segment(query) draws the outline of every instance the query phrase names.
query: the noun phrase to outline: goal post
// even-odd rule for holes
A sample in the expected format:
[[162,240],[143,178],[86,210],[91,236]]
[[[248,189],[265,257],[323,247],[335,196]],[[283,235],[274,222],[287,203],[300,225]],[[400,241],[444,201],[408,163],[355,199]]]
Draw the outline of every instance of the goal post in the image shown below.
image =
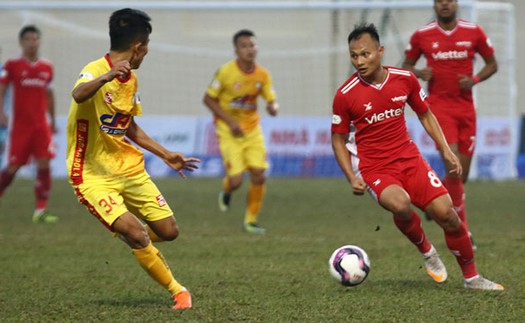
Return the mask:
[[[413,32],[433,19],[432,0],[304,1],[145,1],[137,2],[115,1],[0,1],[0,42],[2,49],[1,60],[20,55],[17,37],[20,26],[30,23],[38,25],[43,31],[41,54],[55,63],[54,88],[58,115],[67,115],[71,88],[81,68],[88,62],[98,58],[109,49],[107,21],[111,11],[129,6],[145,10],[152,18],[153,29],[148,55],[138,72],[140,92],[146,114],[164,118],[179,115],[211,119],[209,111],[202,104],[203,94],[216,69],[234,56],[231,40],[233,33],[242,28],[254,29],[258,39],[259,49],[258,62],[271,71],[281,107],[280,115],[289,122],[276,122],[280,128],[270,126],[275,119],[263,118],[263,122],[279,134],[268,133],[265,139],[280,138],[278,142],[267,142],[271,160],[274,151],[279,164],[287,161],[286,152],[291,151],[290,163],[300,163],[282,168],[288,170],[300,167],[316,167],[298,173],[316,176],[319,168],[321,176],[339,176],[340,172],[331,155],[327,134],[318,134],[324,128],[329,133],[332,100],[335,90],[353,72],[350,65],[346,38],[355,24],[365,20],[377,25],[385,48],[384,65],[401,66],[404,50]],[[473,167],[472,176],[482,178],[515,177],[517,124],[515,70],[515,28],[512,4],[461,0],[459,15],[482,26],[494,44],[499,67],[498,73],[476,87],[475,95],[479,118],[499,119],[499,128],[486,130],[489,142],[497,146],[478,145],[487,148],[476,155],[476,165],[482,162],[485,168]],[[195,154],[207,154],[200,145],[212,140],[198,139],[208,133],[206,125],[196,129]],[[297,135],[304,136],[304,129],[310,137],[309,145],[301,148],[296,140],[283,140]],[[435,158],[435,152],[431,145],[424,151],[425,157]],[[475,66],[478,71],[483,60],[478,59]],[[319,119],[316,127],[313,119]]]

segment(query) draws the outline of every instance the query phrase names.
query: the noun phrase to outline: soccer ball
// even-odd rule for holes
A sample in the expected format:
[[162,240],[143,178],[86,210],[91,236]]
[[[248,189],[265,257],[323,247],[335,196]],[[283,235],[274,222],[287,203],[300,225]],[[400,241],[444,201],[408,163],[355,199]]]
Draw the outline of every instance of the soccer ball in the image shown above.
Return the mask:
[[366,252],[360,247],[353,245],[345,245],[335,250],[332,254],[329,260],[329,271],[332,277],[338,281],[338,282],[347,287],[359,285],[366,279],[370,270],[370,261]]

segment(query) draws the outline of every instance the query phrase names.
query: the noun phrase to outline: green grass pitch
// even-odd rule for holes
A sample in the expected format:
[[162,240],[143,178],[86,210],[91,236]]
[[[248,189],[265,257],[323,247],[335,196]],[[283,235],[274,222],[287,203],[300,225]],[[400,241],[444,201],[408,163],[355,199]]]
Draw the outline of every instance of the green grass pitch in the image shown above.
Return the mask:
[[[176,213],[181,233],[176,241],[157,245],[168,261],[177,279],[192,292],[194,309],[179,313],[170,309],[172,302],[167,292],[148,277],[136,262],[128,247],[114,237],[78,203],[69,184],[64,180],[55,180],[49,209],[61,217],[57,225],[38,225],[31,222],[34,202],[32,181],[17,179],[0,201],[0,322],[338,322],[523,322],[525,315],[525,181],[467,183],[467,208],[471,228],[479,248],[475,255],[480,273],[506,286],[505,292],[481,292],[464,290],[459,269],[453,257],[446,248],[442,231],[435,223],[422,220],[428,236],[440,252],[449,272],[449,279],[445,284],[437,285],[427,276],[418,252],[395,227],[390,216],[368,196],[358,197],[352,195],[350,186],[343,179],[308,179],[272,178],[268,180],[267,193],[260,222],[269,232],[264,236],[249,235],[241,230],[247,184],[233,196],[232,208],[226,215],[218,211],[216,199],[221,179],[156,179],[157,184]],[[343,244],[355,244],[367,250],[371,260],[371,271],[366,281],[357,287],[345,288],[337,284],[327,272],[327,261],[332,251]]]

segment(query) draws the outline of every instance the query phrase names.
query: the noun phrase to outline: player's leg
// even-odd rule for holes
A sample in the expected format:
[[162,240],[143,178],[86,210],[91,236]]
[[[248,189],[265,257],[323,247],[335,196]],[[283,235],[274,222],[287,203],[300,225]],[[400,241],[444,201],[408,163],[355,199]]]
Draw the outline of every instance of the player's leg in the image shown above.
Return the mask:
[[420,218],[412,208],[409,194],[399,185],[390,185],[382,191],[379,201],[382,206],[394,214],[393,219],[396,226],[416,247],[423,257],[425,266],[427,272],[436,282],[441,283],[446,281],[447,277],[447,273],[446,268],[441,260],[437,251],[427,238],[425,233],[422,227]]
[[222,181],[222,188],[219,193],[218,202],[219,208],[222,212],[226,212],[230,206],[232,195],[235,191],[241,187],[243,180],[243,173],[246,168],[243,157],[243,138],[239,138],[233,137],[229,131],[227,132],[218,132],[219,142],[219,147],[221,154],[225,171],[225,175]]
[[55,223],[58,221],[58,217],[52,214],[47,211],[48,200],[51,187],[51,179],[50,160],[46,158],[36,159],[37,172],[35,184],[34,189],[36,201],[35,211],[33,215],[33,222],[38,223]]
[[32,134],[33,138],[38,138],[38,140],[33,140],[31,143],[31,149],[36,162],[37,174],[34,189],[36,200],[36,205],[33,217],[33,222],[50,223],[55,223],[58,221],[58,217],[48,212],[47,208],[52,182],[50,161],[55,155],[55,148],[50,129],[46,128],[45,129],[37,130]]
[[[135,215],[144,221],[148,225],[144,226],[142,222],[138,221],[140,228],[135,228],[139,233],[140,238],[144,235],[148,236],[148,241],[147,245],[132,246],[133,252],[141,266],[147,271],[149,275],[172,294],[175,302],[174,309],[182,309],[191,308],[191,295],[174,277],[167,263],[161,253],[150,241],[171,241],[176,239],[180,233],[173,212],[156,186],[145,172],[127,181],[123,192],[124,202],[128,210],[133,210]],[[118,224],[118,219],[113,226],[114,230],[120,233],[115,225]],[[127,237],[123,233],[123,237],[127,240]]]
[[266,157],[266,149],[264,144],[264,140],[261,127],[259,126],[248,134],[245,142],[244,157],[248,166],[248,170],[250,174],[250,185],[247,197],[247,207],[245,212],[244,227],[247,232],[254,233],[264,234],[266,230],[258,225],[258,220],[262,206],[266,187],[265,188],[266,177],[265,172],[268,167],[268,163]]
[[455,257],[460,267],[465,280],[465,287],[471,289],[494,290],[503,290],[503,286],[492,282],[480,276],[477,271],[474,259],[474,254],[466,226],[460,219],[453,207],[450,196],[447,194],[438,197],[428,204],[425,211],[432,215],[434,219],[443,229],[445,233],[445,240],[448,247]]
[[15,177],[19,169],[28,162],[31,151],[31,137],[29,132],[25,131],[21,132],[14,128],[11,130],[8,158],[8,165],[0,173],[0,199],[5,191],[10,185]]
[[16,174],[21,167],[21,165],[8,165],[7,167],[0,172],[0,196],[1,198],[5,190],[9,187],[16,175]]
[[244,222],[244,227],[247,232],[252,233],[264,234],[267,231],[258,224],[258,220],[264,197],[265,191],[265,170],[258,168],[249,168],[250,178],[250,186],[248,190],[247,201],[247,205],[245,213]]

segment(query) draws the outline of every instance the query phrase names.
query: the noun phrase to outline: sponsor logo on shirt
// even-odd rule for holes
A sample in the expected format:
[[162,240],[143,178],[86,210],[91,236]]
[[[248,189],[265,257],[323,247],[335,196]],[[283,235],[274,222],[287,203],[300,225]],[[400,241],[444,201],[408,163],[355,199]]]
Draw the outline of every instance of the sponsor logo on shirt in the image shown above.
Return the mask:
[[47,81],[43,79],[37,78],[25,78],[20,81],[21,85],[25,87],[46,87]]
[[395,108],[397,109],[392,108],[392,109],[385,110],[384,112],[380,113],[375,113],[370,117],[365,117],[365,119],[369,125],[374,123],[383,121],[387,119],[398,117],[402,115],[403,115],[403,108]]
[[467,50],[459,51],[453,50],[452,50],[444,52],[440,51],[436,53],[432,53],[432,58],[435,60],[460,60],[468,58],[468,52]]
[[405,102],[407,100],[407,96],[405,95],[403,96],[398,96],[391,98],[392,103],[393,102],[397,102],[400,101]]
[[114,115],[109,114],[105,114],[100,117],[101,124],[100,129],[104,132],[110,135],[124,135],[127,131],[129,125],[130,119],[130,115],[118,113]]
[[472,47],[472,42],[470,41],[458,41],[457,43],[456,41],[456,46],[462,47],[466,47],[468,48]]

